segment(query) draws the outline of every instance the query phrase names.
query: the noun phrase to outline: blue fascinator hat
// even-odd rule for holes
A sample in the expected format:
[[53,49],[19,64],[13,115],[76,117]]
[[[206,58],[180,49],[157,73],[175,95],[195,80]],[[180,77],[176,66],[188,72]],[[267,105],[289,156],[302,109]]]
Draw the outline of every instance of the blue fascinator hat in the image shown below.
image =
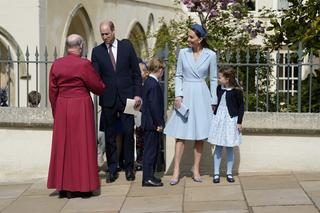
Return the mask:
[[202,25],[195,23],[197,24],[193,24],[191,27],[191,29],[196,31],[200,33],[200,37],[202,38],[206,38],[207,36],[207,32]]

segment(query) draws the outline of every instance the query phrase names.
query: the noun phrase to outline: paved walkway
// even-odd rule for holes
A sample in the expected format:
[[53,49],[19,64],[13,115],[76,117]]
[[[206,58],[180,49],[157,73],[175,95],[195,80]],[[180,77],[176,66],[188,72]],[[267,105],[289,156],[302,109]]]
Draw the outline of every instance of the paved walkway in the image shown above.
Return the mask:
[[161,188],[141,188],[141,173],[137,173],[137,180],[131,183],[126,181],[122,172],[120,178],[114,183],[107,185],[103,179],[100,195],[87,199],[78,198],[70,199],[59,199],[55,191],[46,189],[46,180],[44,179],[21,183],[4,183],[0,184],[0,213],[62,213],[81,212],[85,213],[138,212],[203,212],[226,213],[318,213],[320,206],[320,173],[300,174],[295,173],[269,174],[242,174],[236,178],[236,182],[232,184],[226,182],[224,177],[220,184],[213,184],[210,176],[204,176],[204,183],[196,183],[192,181],[190,177],[184,177],[176,187],[168,185],[169,177],[165,176],[163,179],[165,186]]

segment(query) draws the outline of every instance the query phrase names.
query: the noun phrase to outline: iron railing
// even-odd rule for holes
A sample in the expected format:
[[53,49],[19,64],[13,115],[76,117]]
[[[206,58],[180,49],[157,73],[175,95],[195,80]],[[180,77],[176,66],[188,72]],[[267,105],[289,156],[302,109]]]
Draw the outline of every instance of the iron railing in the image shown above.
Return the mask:
[[[28,102],[27,98],[29,93],[32,91],[40,92],[41,96],[41,107],[48,107],[48,82],[49,70],[53,62],[57,57],[57,51],[54,47],[53,59],[49,60],[49,55],[46,47],[43,54],[41,58],[37,47],[35,48],[35,52],[32,58],[28,46],[25,53],[26,54],[22,54],[19,49],[15,50],[16,54],[13,55],[12,51],[9,47],[5,52],[0,50],[0,75],[2,103],[7,99],[6,105],[14,107],[24,107],[28,106]],[[7,98],[4,97],[6,94]]]
[[271,53],[270,51],[260,52],[259,49],[255,50],[246,49],[244,52],[239,49],[234,53],[227,51],[220,51],[224,53],[222,56],[218,51],[218,67],[227,66],[233,66],[236,71],[237,77],[244,89],[245,111],[288,112],[320,112],[320,94],[317,88],[320,87],[320,60],[314,56],[313,52],[304,52],[300,42],[298,50],[294,51],[286,50],[284,51],[278,50]]
[[[217,51],[217,55],[218,67],[227,66],[233,66],[236,71],[238,79],[244,88],[245,111],[288,112],[320,112],[320,95],[319,91],[320,65],[319,58],[314,56],[312,52],[304,52],[300,43],[298,50],[294,51],[287,50],[267,51],[263,52],[255,49],[247,49],[243,50],[239,49],[234,52],[226,50]],[[28,47],[23,55],[18,49],[14,56],[10,48],[0,51],[0,76],[1,96],[7,95],[7,102],[3,96],[1,106],[28,107],[27,95],[33,90],[41,93],[41,107],[49,107],[48,98],[48,79],[50,66],[57,57],[57,52],[55,48],[50,61],[48,52],[46,47],[41,57],[37,47],[32,57]],[[165,110],[167,110],[173,99],[173,88],[169,87],[169,82],[174,80],[174,70],[168,70],[166,65],[166,70],[163,78],[161,82],[164,90],[165,104]],[[168,47],[157,51],[157,56],[162,59],[167,65],[169,52]]]
[[[260,51],[260,49],[238,49],[234,52],[227,50],[216,50],[217,55],[218,69],[224,66],[230,66],[234,67],[238,79],[244,90],[245,107],[245,111],[268,112],[320,112],[320,59],[314,55],[312,51],[308,52],[304,51],[301,42],[297,50],[292,50]],[[174,98],[173,88],[167,88],[169,96],[169,103],[172,103]],[[171,73],[167,79],[174,81],[174,72]],[[168,58],[168,50],[166,53]],[[168,83],[165,85],[173,85]],[[179,47],[176,51],[179,52]]]

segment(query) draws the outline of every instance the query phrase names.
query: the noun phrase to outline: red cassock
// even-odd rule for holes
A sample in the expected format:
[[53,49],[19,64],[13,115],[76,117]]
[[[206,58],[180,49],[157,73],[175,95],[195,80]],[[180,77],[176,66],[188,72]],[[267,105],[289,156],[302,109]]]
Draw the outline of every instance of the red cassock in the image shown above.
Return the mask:
[[106,87],[94,69],[90,61],[69,53],[69,55],[56,60],[53,64],[51,68],[49,80],[49,95],[54,119],[51,154],[47,186],[49,188],[54,188],[60,191],[61,190],[85,192],[92,191],[100,187],[100,182],[98,172],[96,145],[96,135],[95,131],[93,103],[90,95],[90,91],[97,95],[101,95]]

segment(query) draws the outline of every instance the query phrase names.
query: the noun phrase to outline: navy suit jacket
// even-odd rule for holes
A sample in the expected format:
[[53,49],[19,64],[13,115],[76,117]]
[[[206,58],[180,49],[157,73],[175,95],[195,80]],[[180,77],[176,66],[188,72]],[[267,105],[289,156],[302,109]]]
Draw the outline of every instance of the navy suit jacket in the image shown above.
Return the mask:
[[157,81],[152,77],[149,76],[144,82],[144,84],[142,88],[142,98],[143,102],[142,106],[142,110],[141,126],[143,130],[148,131],[152,130],[156,130],[158,126],[160,126],[164,127],[164,102],[162,90],[158,81]]
[[126,39],[120,41],[118,40],[116,68],[115,72],[108,53],[107,45],[103,43],[96,47],[92,51],[92,56],[91,60],[95,69],[100,75],[107,88],[102,96],[99,97],[99,106],[110,107],[114,105],[117,95],[119,95],[121,102],[125,104],[127,98],[132,98],[135,96],[141,96],[141,88],[142,82],[140,70],[137,57],[133,47],[130,41]]

